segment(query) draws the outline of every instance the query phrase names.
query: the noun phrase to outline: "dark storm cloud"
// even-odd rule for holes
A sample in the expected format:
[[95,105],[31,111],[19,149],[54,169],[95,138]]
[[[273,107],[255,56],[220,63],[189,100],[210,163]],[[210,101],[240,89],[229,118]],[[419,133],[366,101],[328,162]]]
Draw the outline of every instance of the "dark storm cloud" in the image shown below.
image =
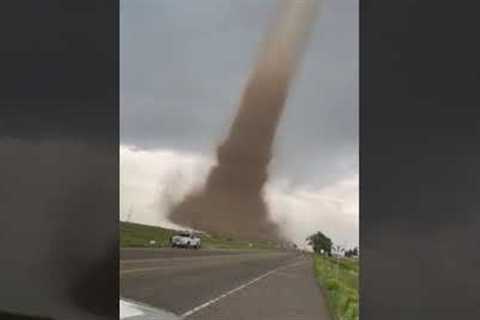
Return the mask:
[[[162,148],[191,150],[210,153],[224,136],[236,111],[238,103],[260,41],[275,10],[277,1],[212,1],[198,5],[194,1],[178,3],[155,1],[124,2],[121,21],[121,142],[149,149]],[[357,171],[357,56],[357,1],[323,1],[319,20],[316,25],[300,71],[294,82],[283,119],[279,128],[273,170],[288,176],[297,182],[312,181],[311,176],[320,177],[313,183],[321,185]]]

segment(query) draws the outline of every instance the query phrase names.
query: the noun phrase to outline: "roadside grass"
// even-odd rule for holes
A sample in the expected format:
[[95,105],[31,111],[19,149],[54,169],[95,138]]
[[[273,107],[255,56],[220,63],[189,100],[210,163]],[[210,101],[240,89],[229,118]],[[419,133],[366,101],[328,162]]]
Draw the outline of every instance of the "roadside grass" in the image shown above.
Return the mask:
[[150,242],[151,240],[155,241],[155,247],[165,247],[169,245],[169,240],[171,236],[175,234],[174,230],[134,223],[124,222],[120,222],[120,247],[151,247]]
[[359,320],[359,264],[358,260],[347,258],[339,258],[338,263],[336,258],[324,256],[315,255],[315,274],[317,279],[321,286],[325,289],[329,306],[331,313],[335,320]]
[[[141,224],[125,222],[120,222],[120,247],[168,247],[170,237],[178,232],[178,231],[155,226],[150,226]],[[212,249],[252,250],[270,250],[275,249],[275,243],[270,241],[248,241],[236,239],[225,235],[215,234],[205,234],[200,236],[203,248]],[[151,245],[150,241],[155,241],[155,244]]]

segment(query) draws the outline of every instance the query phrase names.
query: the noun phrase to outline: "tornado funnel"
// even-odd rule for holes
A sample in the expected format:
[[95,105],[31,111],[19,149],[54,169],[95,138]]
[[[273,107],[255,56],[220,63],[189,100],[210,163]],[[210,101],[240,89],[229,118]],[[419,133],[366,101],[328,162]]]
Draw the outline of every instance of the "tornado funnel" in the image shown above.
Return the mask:
[[228,234],[239,238],[269,240],[277,240],[281,238],[278,228],[271,220],[262,192],[268,177],[268,166],[271,159],[275,133],[284,108],[291,80],[297,68],[314,19],[316,8],[315,0],[289,0],[282,2],[278,15],[264,41],[242,96],[238,112],[226,138],[217,150],[217,164],[210,172],[203,190],[189,195],[170,212],[169,216],[173,223],[212,233]]

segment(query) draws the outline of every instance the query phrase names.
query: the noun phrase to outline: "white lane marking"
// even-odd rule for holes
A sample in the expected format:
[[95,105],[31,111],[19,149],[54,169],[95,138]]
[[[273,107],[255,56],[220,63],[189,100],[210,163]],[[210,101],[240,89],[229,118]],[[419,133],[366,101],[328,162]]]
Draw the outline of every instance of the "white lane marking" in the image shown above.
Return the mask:
[[190,310],[186,312],[181,315],[182,319],[188,317],[201,310],[239,291],[244,289],[249,286],[261,280],[282,269],[299,265],[303,263],[303,261],[298,262],[278,267],[256,278],[225,293],[209,301]]

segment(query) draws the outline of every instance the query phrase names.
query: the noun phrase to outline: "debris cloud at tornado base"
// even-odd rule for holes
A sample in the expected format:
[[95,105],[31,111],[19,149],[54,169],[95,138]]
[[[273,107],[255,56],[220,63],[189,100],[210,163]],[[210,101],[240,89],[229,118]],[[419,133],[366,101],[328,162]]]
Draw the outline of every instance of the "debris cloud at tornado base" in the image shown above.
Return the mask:
[[210,172],[203,190],[193,192],[170,211],[169,216],[172,222],[198,230],[214,233],[226,234],[246,239],[281,240],[282,236],[277,225],[271,221],[267,206],[263,196],[263,188],[268,178],[268,166],[271,159],[275,132],[284,108],[290,83],[297,69],[313,23],[317,6],[315,0],[286,0],[281,3],[280,11],[265,39],[241,98],[239,109],[227,137],[217,149],[217,163]]

